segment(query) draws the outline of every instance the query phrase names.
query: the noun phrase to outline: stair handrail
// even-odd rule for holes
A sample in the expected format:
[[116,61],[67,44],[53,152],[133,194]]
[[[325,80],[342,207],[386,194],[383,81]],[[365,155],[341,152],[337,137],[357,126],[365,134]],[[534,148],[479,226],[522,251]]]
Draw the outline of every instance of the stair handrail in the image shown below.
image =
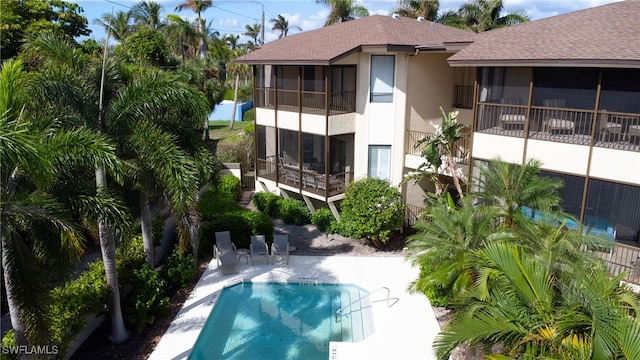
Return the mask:
[[[374,291],[363,296],[360,296],[355,300],[351,302],[347,305],[342,307],[335,312],[335,321],[338,322],[339,318],[343,316],[342,311],[350,307],[354,304],[360,301],[365,298],[369,297],[377,292],[381,290],[386,290],[387,292],[386,303],[387,301],[387,307],[390,307],[389,303],[390,301],[390,291],[388,287],[383,286],[375,290]],[[373,302],[371,303],[375,302],[377,301],[371,301]]]

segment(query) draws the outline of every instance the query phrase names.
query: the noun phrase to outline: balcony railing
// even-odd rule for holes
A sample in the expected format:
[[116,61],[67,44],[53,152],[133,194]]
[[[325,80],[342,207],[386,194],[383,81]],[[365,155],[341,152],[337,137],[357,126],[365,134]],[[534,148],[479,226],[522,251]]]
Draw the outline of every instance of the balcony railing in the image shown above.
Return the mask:
[[348,171],[337,173],[327,175],[321,172],[304,168],[300,169],[299,165],[282,164],[278,163],[270,157],[269,159],[257,159],[257,176],[278,182],[278,183],[297,188],[302,191],[314,193],[321,196],[330,197],[343,193],[350,182],[353,178],[353,171]]
[[623,280],[631,283],[640,285],[640,248],[616,242],[613,244],[613,248],[610,252],[602,251],[589,251],[605,261],[612,276],[616,276],[623,272],[627,272]]
[[[453,157],[457,164],[468,164],[471,150],[471,133],[468,131],[461,133],[462,137],[454,143]],[[408,130],[407,133],[407,137],[405,153],[420,156],[422,151],[427,143],[423,143],[417,147],[419,140],[434,134],[432,133],[420,131]],[[443,152],[444,148],[440,150]]]
[[464,109],[472,109],[473,105],[473,99],[474,85],[454,85],[453,107]]
[[[271,88],[256,88],[255,93],[255,101],[256,107],[268,108],[275,109],[276,103],[279,110],[298,112],[320,115],[325,115],[327,107],[327,97],[325,92],[317,92],[279,89],[276,91]],[[345,91],[330,93],[328,99],[329,115],[335,115],[345,113],[355,112],[355,105],[356,91]],[[302,106],[300,106],[300,99],[302,99]]]
[[530,110],[526,105],[514,105],[491,103],[479,103],[477,110],[477,132],[489,133],[514,137],[525,137],[525,130],[528,138],[533,139],[609,148],[634,151],[640,151],[640,114],[609,112],[604,110],[598,111],[595,117],[593,111],[577,109],[532,106]]

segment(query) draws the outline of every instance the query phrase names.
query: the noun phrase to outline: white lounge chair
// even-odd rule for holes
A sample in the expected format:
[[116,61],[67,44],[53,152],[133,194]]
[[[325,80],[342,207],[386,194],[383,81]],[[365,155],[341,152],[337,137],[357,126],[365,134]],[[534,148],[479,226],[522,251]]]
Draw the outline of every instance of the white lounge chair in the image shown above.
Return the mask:
[[230,252],[226,252],[221,254],[218,258],[219,265],[218,266],[223,274],[227,274],[236,273],[240,270],[238,270],[239,261],[235,253]]
[[268,247],[265,241],[265,235],[252,235],[251,237],[250,250],[250,254],[251,264],[253,267],[254,261],[254,257],[264,256],[268,264],[269,262],[269,254]]
[[287,234],[275,234],[274,237],[274,241],[271,247],[272,263],[275,264],[276,257],[280,257],[282,259],[286,259],[286,264],[288,264],[289,254],[289,243]]
[[215,232],[215,236],[216,242],[213,248],[214,256],[217,260],[218,267],[220,264],[220,258],[223,254],[228,253],[234,254],[232,255],[237,258],[236,247],[231,240],[230,231],[223,231],[221,232]]

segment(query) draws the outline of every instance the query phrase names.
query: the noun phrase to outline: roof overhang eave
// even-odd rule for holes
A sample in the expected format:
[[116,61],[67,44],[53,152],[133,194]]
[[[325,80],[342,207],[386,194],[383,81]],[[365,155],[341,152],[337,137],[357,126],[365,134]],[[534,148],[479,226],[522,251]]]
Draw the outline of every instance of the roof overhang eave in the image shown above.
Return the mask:
[[232,60],[235,62],[240,64],[255,65],[293,65],[291,66],[300,65],[318,65],[323,66],[330,65],[331,60],[307,59],[302,60],[282,59],[270,59],[268,60],[244,60],[240,61]]
[[331,58],[321,59],[252,59],[246,60],[237,58],[232,61],[242,64],[255,65],[312,65],[327,66],[331,65],[340,60],[354,53],[362,51],[361,45],[338,55]]
[[451,67],[583,67],[606,68],[640,68],[640,60],[627,60],[605,59],[557,59],[553,60],[549,59],[516,59],[494,60],[463,60],[449,59],[448,62]]

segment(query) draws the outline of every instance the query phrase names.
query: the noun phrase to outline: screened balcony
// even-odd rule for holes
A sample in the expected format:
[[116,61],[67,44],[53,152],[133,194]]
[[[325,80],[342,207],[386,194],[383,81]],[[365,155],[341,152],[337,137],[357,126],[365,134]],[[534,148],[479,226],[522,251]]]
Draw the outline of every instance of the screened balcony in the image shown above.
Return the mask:
[[355,112],[356,98],[356,66],[256,66],[256,85],[254,90],[255,106],[264,108],[319,115],[334,115]]
[[485,133],[508,136],[640,152],[640,81],[640,70],[622,69],[568,69],[534,68],[530,69],[489,68],[483,69],[478,92],[479,96],[476,111],[475,131]]
[[257,127],[257,177],[273,181],[289,190],[316,195],[323,198],[328,198],[343,193],[347,185],[353,180],[354,134],[328,137],[262,126]]

